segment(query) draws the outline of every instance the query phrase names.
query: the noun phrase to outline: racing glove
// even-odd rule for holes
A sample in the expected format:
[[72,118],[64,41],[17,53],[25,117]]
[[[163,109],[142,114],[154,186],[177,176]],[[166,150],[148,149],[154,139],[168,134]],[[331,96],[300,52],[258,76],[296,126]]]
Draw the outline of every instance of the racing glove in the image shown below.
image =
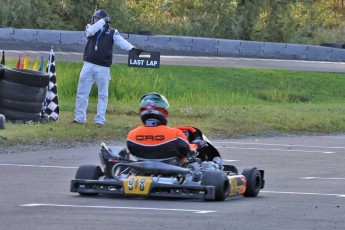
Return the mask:
[[184,158],[180,159],[180,166],[186,166],[188,163],[188,158],[186,157],[182,157]]
[[200,149],[204,147],[208,146],[207,142],[205,140],[199,139],[195,139],[197,140],[193,140],[192,143],[192,144],[196,144],[199,150]]
[[133,47],[131,50],[135,51],[137,56],[139,56],[144,50]]

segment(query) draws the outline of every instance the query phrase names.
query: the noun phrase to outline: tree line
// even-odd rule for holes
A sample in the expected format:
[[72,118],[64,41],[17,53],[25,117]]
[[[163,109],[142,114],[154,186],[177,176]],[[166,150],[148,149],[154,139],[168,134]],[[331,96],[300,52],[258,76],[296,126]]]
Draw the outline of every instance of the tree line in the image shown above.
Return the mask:
[[155,34],[166,35],[190,36],[258,41],[310,44],[318,44],[325,42],[344,43],[345,27],[345,0],[215,0],[211,1],[205,0],[2,0],[0,11],[0,26],[4,27],[57,30],[70,30],[81,31],[85,29],[85,25],[90,22],[91,16],[96,9],[103,8],[110,14],[112,21],[112,27],[116,28],[122,32],[135,33],[139,31],[150,31]]

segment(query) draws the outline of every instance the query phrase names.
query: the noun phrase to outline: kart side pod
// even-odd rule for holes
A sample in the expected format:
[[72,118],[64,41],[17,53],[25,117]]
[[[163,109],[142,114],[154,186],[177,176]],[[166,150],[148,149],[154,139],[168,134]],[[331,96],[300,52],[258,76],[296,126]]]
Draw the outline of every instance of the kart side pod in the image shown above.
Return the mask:
[[244,194],[244,193],[246,189],[246,180],[245,176],[241,175],[233,175],[228,177],[230,183],[229,192],[229,196],[233,196],[240,195]]

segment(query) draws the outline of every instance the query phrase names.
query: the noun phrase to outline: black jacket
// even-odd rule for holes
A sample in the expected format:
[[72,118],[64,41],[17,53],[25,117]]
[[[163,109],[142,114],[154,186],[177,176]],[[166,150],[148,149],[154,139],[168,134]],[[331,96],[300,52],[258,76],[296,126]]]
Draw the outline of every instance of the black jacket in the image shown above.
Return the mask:
[[114,42],[113,38],[115,31],[114,29],[105,29],[107,30],[97,32],[96,34],[90,37],[88,37],[87,43],[84,52],[84,61],[85,61],[98,65],[108,67],[110,67],[112,63],[112,54],[113,50]]

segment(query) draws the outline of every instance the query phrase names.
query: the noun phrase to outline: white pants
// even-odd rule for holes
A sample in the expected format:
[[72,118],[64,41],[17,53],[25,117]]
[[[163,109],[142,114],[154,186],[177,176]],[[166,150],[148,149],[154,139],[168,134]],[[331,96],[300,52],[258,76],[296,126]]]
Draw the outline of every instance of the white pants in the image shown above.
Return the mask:
[[98,98],[97,113],[94,119],[95,123],[105,124],[106,120],[106,112],[108,101],[108,94],[109,82],[111,78],[110,73],[110,68],[97,65],[88,62],[84,62],[83,66],[80,73],[76,98],[75,119],[77,122],[85,123],[87,119],[86,111],[88,106],[89,95],[93,85],[95,81],[98,88]]

